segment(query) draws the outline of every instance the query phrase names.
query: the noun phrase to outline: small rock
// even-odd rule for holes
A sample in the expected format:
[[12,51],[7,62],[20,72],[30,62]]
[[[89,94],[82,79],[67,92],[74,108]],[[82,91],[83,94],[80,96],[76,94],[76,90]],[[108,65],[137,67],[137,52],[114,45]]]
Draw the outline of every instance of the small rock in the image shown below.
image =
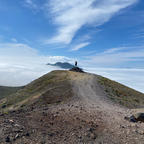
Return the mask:
[[83,69],[82,69],[78,67],[74,67],[69,70],[71,71],[84,73]]
[[17,124],[13,125],[16,127],[20,127],[21,126]]
[[95,140],[97,137],[95,134],[92,134],[91,138]]
[[9,120],[9,122],[14,123],[14,120]]
[[93,132],[94,130],[94,128],[88,128],[88,131]]
[[79,120],[79,117],[74,118],[77,120]]
[[144,113],[137,113],[129,117],[125,117],[125,119],[130,121],[131,122],[144,122]]
[[40,119],[40,122],[43,122],[43,119]]
[[142,135],[144,135],[144,131],[140,130],[137,130],[136,132]]
[[0,116],[4,116],[4,114],[2,113],[0,113]]
[[27,131],[26,136],[30,136],[30,135]]
[[82,139],[82,136],[77,137],[80,139]]
[[15,139],[19,138],[19,134],[16,134]]
[[123,125],[120,125],[121,128],[127,128]]
[[60,112],[56,112],[57,116],[59,113]]
[[97,138],[96,134],[92,133],[90,134],[90,138],[95,140]]
[[8,135],[5,139],[5,142],[10,142],[10,137]]
[[43,116],[47,116],[47,113],[45,112],[43,112]]
[[1,108],[6,108],[6,107],[5,103],[4,106],[3,104]]
[[72,136],[76,134],[74,133],[72,133]]
[[53,122],[50,122],[50,125],[54,125]]
[[128,126],[133,127],[137,126],[136,125],[135,123],[132,123]]
[[49,133],[48,135],[52,137],[53,135],[54,137],[54,133]]

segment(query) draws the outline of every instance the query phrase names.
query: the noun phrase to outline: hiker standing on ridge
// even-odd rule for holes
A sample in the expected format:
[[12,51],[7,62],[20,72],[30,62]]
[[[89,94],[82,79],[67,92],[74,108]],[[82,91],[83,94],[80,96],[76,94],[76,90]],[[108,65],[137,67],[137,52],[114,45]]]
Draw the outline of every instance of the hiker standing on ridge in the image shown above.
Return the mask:
[[77,61],[75,61],[75,67],[77,67]]

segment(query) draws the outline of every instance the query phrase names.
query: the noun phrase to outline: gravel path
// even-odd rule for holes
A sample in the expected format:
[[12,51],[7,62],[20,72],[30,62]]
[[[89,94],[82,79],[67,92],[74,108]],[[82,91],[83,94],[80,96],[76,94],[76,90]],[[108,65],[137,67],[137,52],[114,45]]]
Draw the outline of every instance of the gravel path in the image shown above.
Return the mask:
[[[73,87],[73,91],[76,96],[79,97],[79,102],[87,111],[87,112],[92,114],[92,115],[97,117],[99,112],[101,113],[101,118],[102,120],[106,125],[105,133],[103,139],[104,143],[106,143],[106,140],[108,144],[118,143],[137,144],[143,144],[144,142],[144,137],[142,136],[144,133],[144,124],[142,123],[132,123],[124,119],[125,116],[129,116],[135,111],[121,106],[112,102],[112,101],[107,98],[106,94],[103,89],[102,89],[98,83],[98,76],[90,74],[84,74],[74,73],[69,76],[71,76],[71,80]],[[109,138],[113,139],[111,142]]]

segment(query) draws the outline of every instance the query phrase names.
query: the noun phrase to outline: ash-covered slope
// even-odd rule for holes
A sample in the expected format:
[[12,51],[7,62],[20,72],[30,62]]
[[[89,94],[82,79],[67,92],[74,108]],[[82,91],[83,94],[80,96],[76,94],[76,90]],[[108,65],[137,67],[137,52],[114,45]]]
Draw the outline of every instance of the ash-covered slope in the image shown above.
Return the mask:
[[[112,144],[117,143],[121,144],[125,143],[132,144],[138,143],[142,143],[144,139],[136,130],[142,130],[144,127],[142,124],[133,125],[128,121],[123,118],[130,114],[131,110],[125,107],[137,107],[143,104],[143,100],[144,94],[138,92],[134,90],[115,82],[97,75],[90,74],[86,73],[81,73],[69,71],[54,71],[34,81],[8,98],[5,98],[0,101],[1,110],[0,125],[0,143],[8,142],[15,143],[47,143],[45,144],[54,143],[62,144],[85,143],[97,143],[95,144],[105,143]],[[131,102],[127,100],[127,97],[132,99]]]

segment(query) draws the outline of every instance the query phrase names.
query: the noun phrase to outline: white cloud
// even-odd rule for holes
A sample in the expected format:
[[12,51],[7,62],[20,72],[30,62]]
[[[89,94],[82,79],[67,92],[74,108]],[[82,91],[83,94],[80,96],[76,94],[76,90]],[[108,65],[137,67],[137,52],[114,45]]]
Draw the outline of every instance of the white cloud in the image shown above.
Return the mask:
[[[144,61],[144,46],[136,46],[138,47],[133,48],[135,47],[130,48],[132,47],[128,47],[118,48],[108,49],[108,50],[102,53],[97,53],[97,54],[85,57],[85,61],[84,62],[92,65],[92,64],[96,65],[111,66],[115,66],[119,64],[124,64],[126,62],[131,62]],[[123,51],[120,50],[124,49],[123,50]]]
[[63,56],[44,56],[39,54],[39,53],[40,52],[26,44],[20,43],[0,43],[0,64],[6,62],[4,63],[13,64],[18,64],[31,65],[35,63],[36,65],[41,64],[46,64],[47,62],[54,63],[58,61],[69,61],[69,62],[73,59]]
[[11,57],[17,56],[15,57],[20,57],[24,56],[25,57],[32,56],[36,56],[38,52],[38,51],[25,44],[19,43],[0,43],[0,55],[1,57],[5,56],[9,57],[7,56],[13,56]]
[[114,53],[125,49],[125,47],[122,47],[118,48],[112,48],[105,51],[104,52],[105,54]]
[[110,20],[111,17],[122,9],[123,9],[133,4],[139,0],[92,0],[84,0],[86,1],[80,0],[71,0],[73,1],[67,0],[49,0],[51,1],[47,4],[45,6],[46,11],[48,11],[48,15],[50,10],[54,22],[58,27],[57,31],[58,31],[56,35],[51,39],[47,40],[47,43],[59,43],[70,44],[73,38],[79,29],[83,27],[81,26],[88,25],[93,25],[97,26],[101,25]]
[[86,43],[81,43],[75,46],[70,50],[72,51],[76,51],[89,45],[91,43],[88,42],[84,42]]
[[40,64],[36,65],[29,65],[31,64],[27,65],[20,65],[12,64],[14,65],[8,64],[2,64],[1,62],[0,67],[0,76],[1,74],[0,81],[0,85],[3,86],[22,86],[27,84],[43,75],[53,70],[57,70],[61,68],[55,67],[53,67],[41,64],[40,66]]
[[63,56],[46,56],[40,55],[38,51],[25,44],[19,43],[0,43],[0,76],[1,74],[0,81],[0,85],[11,86],[19,86],[24,85],[41,76],[53,70],[60,69],[57,67],[53,67],[45,65],[48,63],[54,63],[59,61],[64,62],[70,62],[75,61],[67,57]]
[[25,0],[25,6],[26,6],[33,9],[37,9],[39,7],[32,1],[34,0]]
[[88,34],[81,36],[76,39],[77,42],[84,42],[90,40],[92,37]]
[[11,41],[17,43],[18,42],[16,38],[12,38]]

